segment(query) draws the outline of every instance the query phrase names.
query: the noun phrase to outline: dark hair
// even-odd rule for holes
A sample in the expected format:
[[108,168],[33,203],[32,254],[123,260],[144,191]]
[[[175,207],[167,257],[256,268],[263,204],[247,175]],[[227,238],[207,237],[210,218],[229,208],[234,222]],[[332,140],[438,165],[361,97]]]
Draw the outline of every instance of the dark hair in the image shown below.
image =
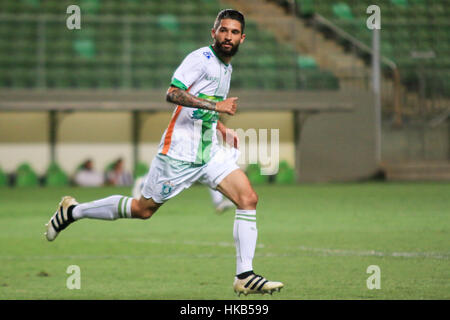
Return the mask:
[[214,29],[216,29],[219,27],[221,20],[226,19],[233,19],[239,21],[241,24],[241,33],[244,33],[245,24],[245,20],[244,15],[240,12],[236,10],[232,9],[225,9],[221,11],[218,14],[214,23]]

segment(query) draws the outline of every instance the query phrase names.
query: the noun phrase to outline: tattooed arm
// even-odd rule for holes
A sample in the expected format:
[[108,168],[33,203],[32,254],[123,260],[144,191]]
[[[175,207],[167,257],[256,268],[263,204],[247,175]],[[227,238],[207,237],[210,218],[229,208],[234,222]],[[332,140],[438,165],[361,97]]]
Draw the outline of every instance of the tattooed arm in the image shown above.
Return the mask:
[[167,101],[175,104],[187,107],[197,108],[215,111],[225,113],[232,115],[236,112],[237,104],[237,98],[229,98],[223,101],[218,102],[214,102],[204,99],[199,98],[191,94],[186,91],[174,86],[170,86],[168,90],[166,96]]

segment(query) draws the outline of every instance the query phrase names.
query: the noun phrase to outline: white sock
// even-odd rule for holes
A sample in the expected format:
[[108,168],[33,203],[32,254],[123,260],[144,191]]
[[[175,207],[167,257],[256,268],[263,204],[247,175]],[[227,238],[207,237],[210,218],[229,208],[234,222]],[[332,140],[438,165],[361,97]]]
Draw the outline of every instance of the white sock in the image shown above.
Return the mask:
[[221,192],[214,190],[210,188],[209,191],[213,202],[215,206],[217,206],[222,202],[223,198],[223,194]]
[[238,274],[253,270],[252,263],[255,251],[257,238],[256,217],[256,210],[244,210],[236,209],[233,233],[236,249],[236,274]]
[[73,218],[76,220],[83,218],[89,218],[107,220],[114,220],[120,218],[131,218],[131,203],[133,198],[118,195],[114,195],[106,198],[86,203],[79,204],[73,209],[72,214]]

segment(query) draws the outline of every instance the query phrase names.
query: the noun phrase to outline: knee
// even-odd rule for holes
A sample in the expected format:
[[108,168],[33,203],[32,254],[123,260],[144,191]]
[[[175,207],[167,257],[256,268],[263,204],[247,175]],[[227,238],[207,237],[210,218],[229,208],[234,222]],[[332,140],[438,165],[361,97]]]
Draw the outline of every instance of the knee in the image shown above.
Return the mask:
[[240,196],[239,202],[239,206],[243,209],[247,209],[251,210],[252,209],[256,209],[256,208],[258,201],[258,195],[253,191],[249,192],[248,192]]
[[152,216],[154,212],[150,209],[145,209],[138,212],[136,217],[140,219],[146,220],[152,217]]
[[146,220],[152,217],[152,216],[156,211],[158,209],[151,206],[149,206],[145,203],[140,201],[136,201],[132,207],[132,217],[135,218]]

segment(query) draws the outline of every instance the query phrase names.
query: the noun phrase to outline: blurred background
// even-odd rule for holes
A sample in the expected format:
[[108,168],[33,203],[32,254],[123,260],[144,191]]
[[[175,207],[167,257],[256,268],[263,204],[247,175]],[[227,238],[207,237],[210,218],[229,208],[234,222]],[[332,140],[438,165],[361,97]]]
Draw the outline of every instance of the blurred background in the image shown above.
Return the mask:
[[[187,54],[196,49],[211,44],[210,29],[219,10],[232,7],[245,13],[247,38],[232,61],[233,69],[230,96],[239,96],[239,114],[223,119],[230,128],[279,129],[279,173],[274,176],[261,176],[258,163],[246,167],[252,181],[282,183],[335,181],[357,181],[371,179],[406,180],[450,180],[450,1],[422,0],[228,0],[120,0],[3,0],[0,7],[0,186],[65,185],[75,181],[75,175],[91,160],[90,166],[100,173],[99,184],[116,184],[103,174],[121,163],[121,168],[135,177],[144,174],[157,149],[162,134],[170,119],[173,107],[165,102],[165,94],[173,72]],[[366,27],[367,6],[377,4],[381,10],[380,51],[379,70],[372,40],[373,32]],[[66,25],[68,6],[73,4],[81,7],[81,29],[69,30]]]

